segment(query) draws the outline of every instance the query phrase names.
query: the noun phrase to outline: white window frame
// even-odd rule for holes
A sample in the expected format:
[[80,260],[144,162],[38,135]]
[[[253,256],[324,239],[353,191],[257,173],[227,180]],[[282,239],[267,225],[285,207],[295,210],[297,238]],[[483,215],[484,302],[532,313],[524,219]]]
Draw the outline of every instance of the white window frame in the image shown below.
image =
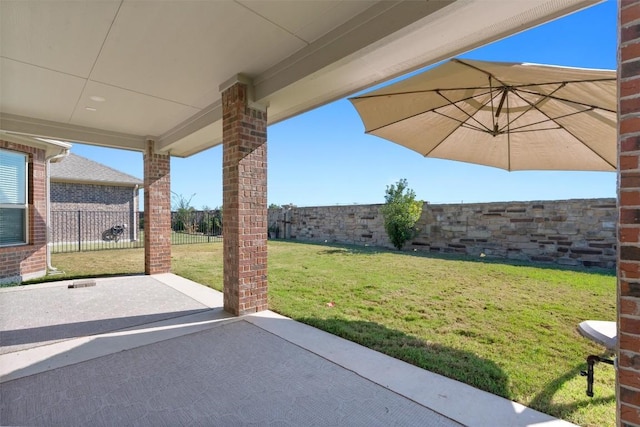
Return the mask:
[[6,247],[28,245],[29,241],[29,186],[28,174],[29,172],[29,154],[23,152],[8,150],[0,148],[0,152],[8,153],[14,155],[18,155],[24,158],[24,204],[6,203],[0,203],[0,208],[7,209],[19,209],[24,211],[24,221],[23,228],[24,226],[23,241],[10,243],[0,243],[0,247]]

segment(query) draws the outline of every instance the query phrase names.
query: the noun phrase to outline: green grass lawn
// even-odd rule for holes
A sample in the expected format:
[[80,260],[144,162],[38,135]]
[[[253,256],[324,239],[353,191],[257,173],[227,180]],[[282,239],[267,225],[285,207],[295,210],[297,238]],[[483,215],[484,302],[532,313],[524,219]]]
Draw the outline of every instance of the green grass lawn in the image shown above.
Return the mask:
[[[400,359],[583,426],[615,426],[615,375],[612,366],[601,364],[596,366],[595,398],[585,396],[586,380],[578,374],[586,366],[585,357],[590,354],[603,354],[603,349],[577,334],[576,325],[587,319],[616,320],[616,279],[613,271],[579,271],[530,265],[516,265],[490,260],[432,256],[415,252],[405,253],[370,248],[269,241],[269,303],[272,310]],[[53,263],[66,272],[61,277],[138,273],[143,270],[143,252],[139,249],[53,255]],[[222,244],[201,244],[172,247],[172,268],[174,273],[222,291]]]

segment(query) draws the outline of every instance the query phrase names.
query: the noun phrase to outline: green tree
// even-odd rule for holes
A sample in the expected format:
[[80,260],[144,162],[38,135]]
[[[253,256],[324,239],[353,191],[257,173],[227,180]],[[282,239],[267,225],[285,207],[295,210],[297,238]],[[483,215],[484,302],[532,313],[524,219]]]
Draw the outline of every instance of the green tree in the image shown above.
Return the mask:
[[221,235],[222,231],[222,208],[218,207],[214,208],[204,205],[200,211],[196,211],[195,215],[198,221],[198,232],[208,235]]
[[212,212],[211,210],[212,218],[212,230],[213,234],[220,235],[222,234],[222,226],[223,228],[222,218],[223,210],[221,206],[220,207],[216,207]]
[[174,211],[173,220],[173,231],[185,231],[192,234],[195,230],[195,224],[191,224],[194,211],[195,213],[195,208],[191,206],[191,201],[195,195],[195,193],[191,195],[188,199],[183,195],[172,192],[173,196],[172,199],[172,210]]
[[385,194],[385,204],[381,209],[384,219],[384,223],[385,229],[393,245],[400,251],[406,242],[416,234],[415,225],[421,215],[423,203],[422,201],[417,201],[415,193],[412,189],[408,188],[408,184],[406,179],[401,179],[394,185],[387,186]]

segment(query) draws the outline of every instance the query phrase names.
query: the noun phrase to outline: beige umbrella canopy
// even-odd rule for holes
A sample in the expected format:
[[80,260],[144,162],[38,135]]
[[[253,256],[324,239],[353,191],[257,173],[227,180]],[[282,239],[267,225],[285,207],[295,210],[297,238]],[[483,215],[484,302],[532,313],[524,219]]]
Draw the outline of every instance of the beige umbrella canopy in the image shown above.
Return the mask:
[[402,145],[426,156],[491,166],[508,170],[574,170],[615,171],[617,162],[617,87],[615,71],[582,69],[519,63],[507,63],[452,59],[444,64],[399,82],[367,94],[350,99],[364,123],[366,132]]

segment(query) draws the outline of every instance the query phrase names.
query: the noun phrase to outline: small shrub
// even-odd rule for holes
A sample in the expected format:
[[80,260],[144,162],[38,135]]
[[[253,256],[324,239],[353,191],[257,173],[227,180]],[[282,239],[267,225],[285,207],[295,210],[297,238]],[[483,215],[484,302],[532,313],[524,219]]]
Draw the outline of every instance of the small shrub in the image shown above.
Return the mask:
[[396,249],[401,250],[405,243],[416,234],[415,225],[421,215],[422,211],[423,202],[415,200],[415,192],[409,188],[406,179],[401,179],[394,185],[386,186],[385,205],[381,208],[384,219],[384,226],[391,242]]

